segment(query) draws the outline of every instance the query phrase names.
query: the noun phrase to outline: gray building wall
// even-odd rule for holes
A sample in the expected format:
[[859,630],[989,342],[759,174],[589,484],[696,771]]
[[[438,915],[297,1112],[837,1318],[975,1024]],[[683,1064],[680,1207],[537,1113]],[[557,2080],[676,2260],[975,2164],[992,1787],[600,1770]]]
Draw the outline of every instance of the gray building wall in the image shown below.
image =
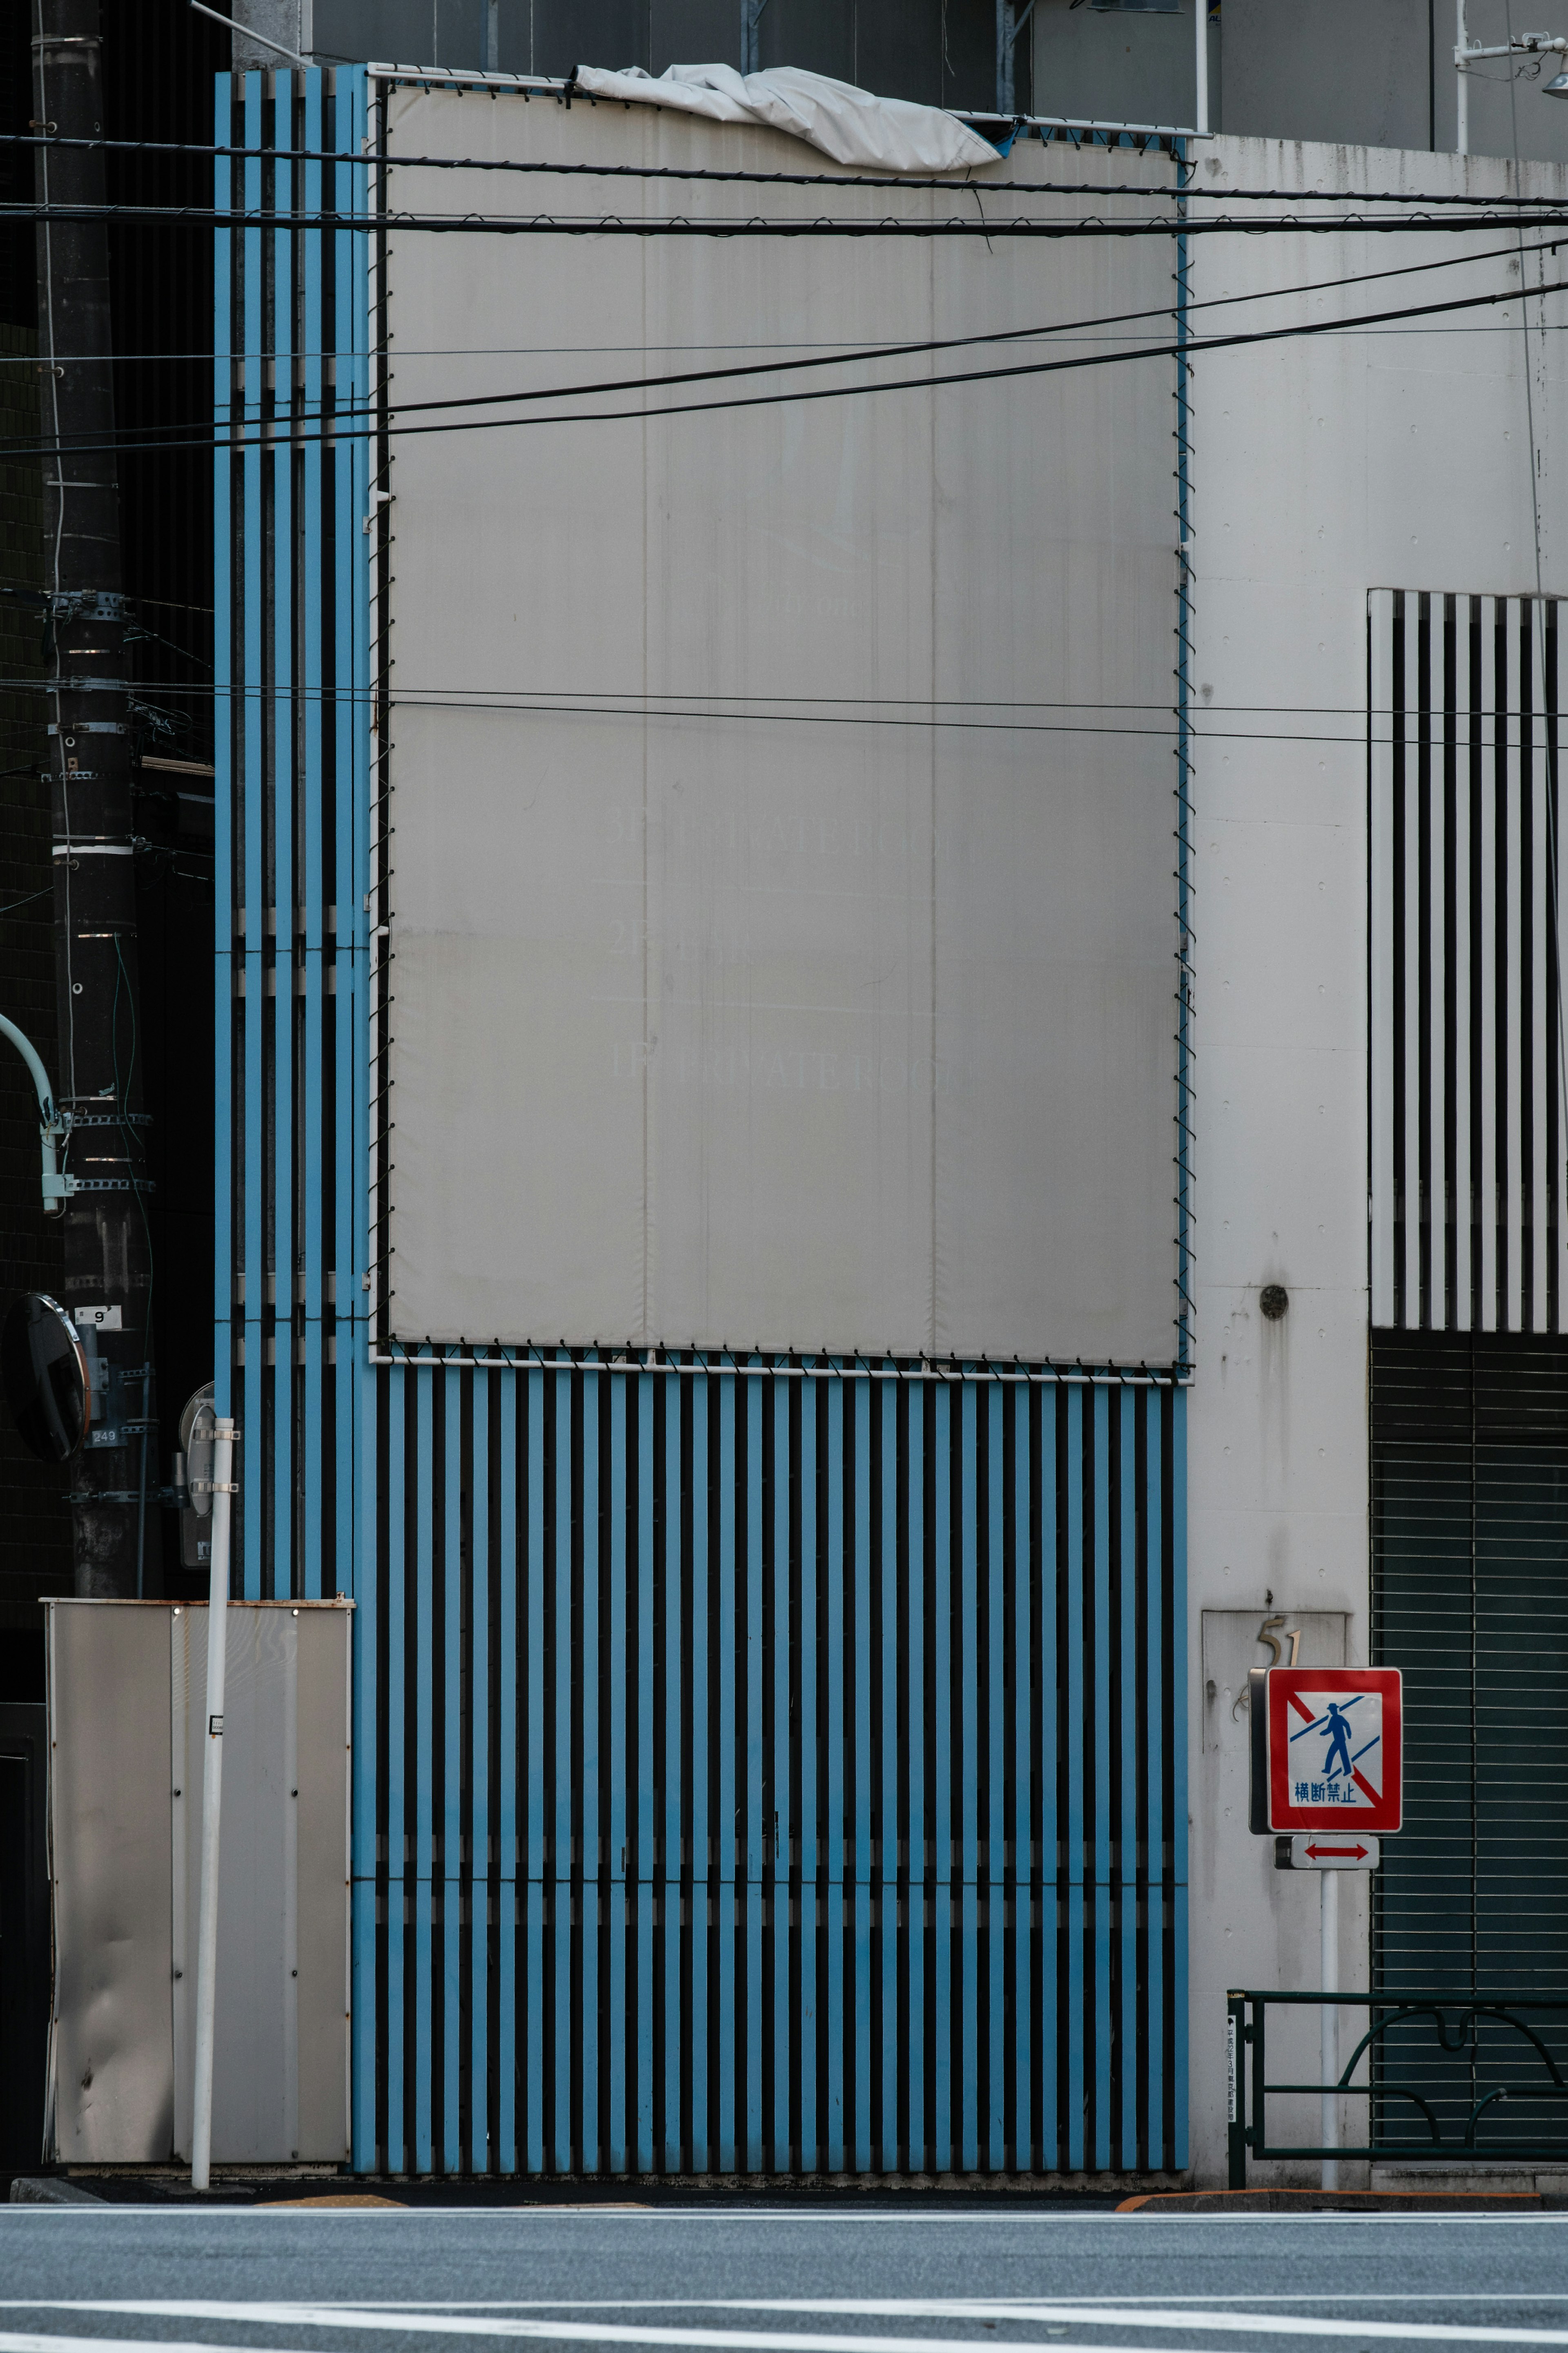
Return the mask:
[[[1018,43],[1016,104],[1045,116],[1100,122],[1189,126],[1194,118],[1194,5],[1209,9],[1211,129],[1243,136],[1446,152],[1457,144],[1454,0],[1199,0],[1111,6],[1093,0],[1037,0],[1028,31]],[[560,76],[580,61],[661,71],[673,61],[741,63],[742,0],[235,0],[235,20],[325,63],[362,59]],[[759,21],[763,64],[805,66],[885,94],[984,112],[996,102],[994,0],[767,0]],[[1568,161],[1568,107],[1541,96],[1555,63],[1492,61],[1470,72],[1470,152],[1552,162]],[[1507,38],[1510,0],[1468,0],[1468,36],[1489,45]],[[237,71],[282,61],[240,34],[234,44]],[[1568,6],[1530,15],[1530,29],[1568,30]]]
[[[1239,136],[1443,151],[1456,145],[1455,8],[1450,0],[1197,0],[1210,8],[1210,129]],[[1173,11],[1098,6],[1089,0],[1037,0],[1033,19],[1035,110],[1043,115],[1092,121],[1190,126],[1194,113],[1194,0]],[[1568,161],[1568,106],[1540,95],[1556,65],[1494,60],[1470,71],[1470,152],[1544,161]],[[1510,0],[1468,0],[1468,38],[1492,45],[1508,38]],[[1568,31],[1568,7],[1527,11],[1513,5],[1514,29]]]
[[[741,62],[742,0],[236,0],[234,17],[321,61],[370,60],[563,77],[578,62],[662,71],[672,62]],[[801,66],[894,96],[963,110],[988,110],[995,100],[995,0],[767,0],[758,23],[763,64]],[[282,59],[239,37],[235,43],[236,70],[282,63]],[[1020,44],[1018,104],[1029,105],[1027,39]]]

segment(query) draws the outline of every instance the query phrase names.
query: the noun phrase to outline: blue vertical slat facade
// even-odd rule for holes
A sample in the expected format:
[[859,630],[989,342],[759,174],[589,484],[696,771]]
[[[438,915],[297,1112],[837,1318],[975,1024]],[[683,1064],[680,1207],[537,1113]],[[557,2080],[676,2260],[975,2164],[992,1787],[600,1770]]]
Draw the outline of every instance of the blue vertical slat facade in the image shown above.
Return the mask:
[[[218,238],[216,416],[241,446],[216,456],[219,746],[218,1398],[245,1425],[238,1588],[257,1597],[344,1592],[355,1599],[352,2105],[355,2167],[410,2173],[874,2173],[1175,2168],[1185,2163],[1184,1390],[1169,1378],[971,1366],[941,1377],[890,1365],[615,1364],[567,1350],[552,1361],[377,1361],[371,1336],[385,1143],[380,1124],[395,872],[386,825],[388,713],[370,659],[389,554],[386,445],[331,420],[373,405],[384,314],[374,234],[246,223]],[[361,69],[219,79],[220,204],[363,214],[366,80]]]

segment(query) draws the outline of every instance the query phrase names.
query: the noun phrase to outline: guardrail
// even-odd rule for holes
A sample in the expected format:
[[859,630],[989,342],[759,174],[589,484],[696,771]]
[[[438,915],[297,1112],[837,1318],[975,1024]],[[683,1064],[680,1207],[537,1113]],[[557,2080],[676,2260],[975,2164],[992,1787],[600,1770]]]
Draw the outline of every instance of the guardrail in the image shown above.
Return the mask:
[[[1568,2000],[1510,1994],[1415,1992],[1344,1993],[1232,1991],[1227,1996],[1229,2075],[1229,2185],[1246,2188],[1247,2160],[1339,2158],[1431,2163],[1568,2162]],[[1269,2010],[1326,2007],[1365,2011],[1367,2025],[1331,2088],[1338,2095],[1369,2102],[1365,2140],[1334,2145],[1271,2141],[1267,2126],[1270,2097],[1305,2095],[1321,2100],[1327,2087],[1322,2081],[1268,2081],[1266,2031]],[[1563,2137],[1553,2141],[1499,2137],[1495,2129],[1503,2110],[1512,2102],[1562,2102]],[[1389,2138],[1384,2128],[1389,2108],[1406,2102],[1413,2131]],[[1432,2049],[1428,2069],[1405,2081],[1420,2052],[1422,2029],[1428,2030]]]

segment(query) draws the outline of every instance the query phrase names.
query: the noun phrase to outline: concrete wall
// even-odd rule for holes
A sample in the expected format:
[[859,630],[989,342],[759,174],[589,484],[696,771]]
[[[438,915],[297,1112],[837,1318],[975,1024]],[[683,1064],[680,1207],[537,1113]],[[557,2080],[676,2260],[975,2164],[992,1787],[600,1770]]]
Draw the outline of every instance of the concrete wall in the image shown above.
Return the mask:
[[[1189,1493],[1192,1829],[1191,2054],[1194,2165],[1200,2179],[1222,2179],[1225,2162],[1226,1987],[1317,1984],[1317,1882],[1272,1871],[1271,1842],[1247,1832],[1244,1674],[1270,1660],[1256,1631],[1275,1612],[1305,1630],[1302,1659],[1364,1661],[1368,1642],[1366,760],[1367,590],[1375,586],[1520,594],[1535,587],[1525,343],[1513,306],[1444,326],[1345,334],[1197,358],[1194,376],[1194,700],[1199,709],[1193,858],[1196,941],[1197,1377],[1191,1404]],[[1220,138],[1204,162],[1208,185],[1500,190],[1505,174],[1496,164]],[[1195,240],[1192,290],[1196,300],[1433,259],[1432,237],[1348,235]],[[1517,282],[1517,262],[1503,260],[1369,285],[1310,297],[1318,316]],[[1531,338],[1547,590],[1568,586],[1552,533],[1553,392],[1547,341]],[[1365,1892],[1342,1905],[1341,1983],[1367,1983]],[[1302,316],[1296,301],[1277,300],[1221,313],[1228,329]],[[1258,1311],[1262,1285],[1287,1287],[1289,1313],[1271,1324]],[[1526,186],[1568,195],[1568,173],[1538,168]]]
[[[635,63],[658,73],[674,61],[741,63],[742,0],[236,0],[234,18],[328,64],[347,59],[437,65],[450,69],[564,76],[577,61],[620,68]],[[770,0],[759,24],[762,63],[804,66],[891,95],[959,108],[990,108],[995,93],[995,16],[994,0]],[[236,69],[276,64],[276,57],[239,36],[235,47]],[[1020,47],[1017,103],[1029,104],[1027,43]]]
[[[1244,137],[1447,151],[1455,146],[1454,0],[1226,0],[1210,27],[1211,129]],[[1194,0],[1183,0],[1180,14],[1102,9],[1068,0],[1037,0],[1034,16],[1035,111],[1050,117],[1187,126],[1194,121]],[[1470,149],[1473,153],[1568,162],[1568,106],[1540,96],[1553,67],[1521,66],[1516,77],[1495,60],[1470,74]],[[1508,38],[1510,0],[1468,0],[1468,37],[1489,45]],[[1515,29],[1538,26],[1515,9]]]

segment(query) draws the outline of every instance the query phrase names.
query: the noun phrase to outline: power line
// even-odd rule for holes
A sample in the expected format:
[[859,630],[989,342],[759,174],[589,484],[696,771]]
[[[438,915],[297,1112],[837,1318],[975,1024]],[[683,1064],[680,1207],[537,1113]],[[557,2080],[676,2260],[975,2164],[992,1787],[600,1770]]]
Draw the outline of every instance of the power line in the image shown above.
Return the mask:
[[[1179,723],[1172,703],[1008,702],[973,702],[909,695],[904,708],[868,708],[869,696],[748,696],[649,691],[642,697],[588,687],[584,690],[427,690],[410,687],[384,697],[388,709],[496,714],[503,718],[596,718],[600,720],[715,720],[749,724],[814,724],[817,727],[907,727],[961,734],[1049,734],[1161,741],[1175,736]],[[1259,715],[1314,715],[1357,720],[1351,731],[1314,727],[1191,727],[1198,744],[1313,744],[1364,749],[1369,741],[1396,740],[1396,720],[1412,728],[1411,715],[1391,707],[1327,703],[1207,703],[1200,718],[1254,711]],[[374,708],[382,700],[375,691],[312,687],[275,680],[253,684],[160,687],[160,691],[220,702],[273,702],[284,693],[293,702]],[[1111,723],[1101,720],[975,720],[935,715],[957,708],[977,711],[1125,711],[1164,718],[1156,728]],[[1489,707],[1454,715],[1505,727],[1520,712]],[[772,706],[808,702],[842,705],[813,711]],[[1503,738],[1481,735],[1484,749]],[[1376,733],[1379,723],[1387,723],[1387,736]]]
[[[111,139],[75,141],[30,133],[0,133],[0,144],[29,147],[87,146],[125,153],[186,155],[242,162],[340,164],[360,167],[497,173],[519,175],[625,179],[632,181],[885,190],[1040,194],[1158,199],[1165,191],[1141,185],[1089,185],[1082,182],[982,181],[947,177],[880,176],[824,173],[772,173],[708,167],[654,166],[542,160],[395,154],[389,151],[323,150]],[[1403,190],[1369,191],[1205,188],[1194,183],[1169,192],[1204,200],[1295,204],[1304,201],[1467,207],[1479,200],[1463,193],[1423,195]],[[1522,208],[1550,206],[1557,199],[1505,194],[1483,201]]]
[[[288,413],[265,422],[280,428],[253,437],[213,434],[185,442],[29,445],[0,441],[0,457],[85,456],[110,450],[156,451],[186,447],[213,450],[284,452],[294,448],[377,438],[412,438],[438,433],[472,433],[534,427],[628,421],[795,405],[829,399],[847,399],[907,390],[927,391],[1110,366],[1154,358],[1194,355],[1290,340],[1300,340],[1416,318],[1447,314],[1526,299],[1525,290],[1515,286],[1488,293],[1335,321],[1313,322],[1107,352],[860,385],[833,385],[625,410],[580,411],[563,416],[456,419],[423,425],[402,426],[353,418],[319,432],[300,431]],[[1568,290],[1568,281],[1555,281],[1528,290],[1528,300]]]
[[[1079,329],[1110,327],[1172,316],[1173,306],[1167,304],[1131,312],[1102,315],[1054,327],[1023,327],[956,337],[922,339],[892,344],[858,346],[788,359],[749,362],[723,367],[500,393],[383,404],[350,403],[331,410],[316,409],[317,420],[329,415],[336,421],[453,409],[486,408],[539,400],[574,398],[784,373],[1073,333]],[[1485,252],[1394,267],[1385,270],[1343,274],[1332,279],[1215,298],[1188,305],[1188,311],[1279,300],[1295,294],[1330,290],[1498,259],[1514,260],[1518,253],[1556,252],[1560,239],[1522,247],[1518,242]],[[204,419],[144,428],[157,433],[188,434],[208,430]],[[308,423],[313,412],[284,411]],[[180,445],[142,442],[142,448]]]
[[[737,239],[888,237],[896,240],[1005,237],[1060,241],[1096,237],[1309,234],[1470,234],[1516,226],[1518,212],[1493,213],[1478,200],[1475,211],[1452,218],[1288,215],[1238,221],[1225,217],[1182,222],[1173,216],[1119,219],[1096,216],[1040,221],[1025,216],[959,216],[940,220],[742,217],[738,216],[630,220],[610,216],[375,213],[119,205],[99,206],[0,205],[0,222],[116,222],[163,227],[357,234],[473,234],[504,236],[571,236]],[[1568,227],[1568,215],[1559,202],[1529,216],[1533,226]],[[1027,188],[1009,185],[1009,195],[1028,195]],[[1140,192],[1160,202],[1163,191]]]

